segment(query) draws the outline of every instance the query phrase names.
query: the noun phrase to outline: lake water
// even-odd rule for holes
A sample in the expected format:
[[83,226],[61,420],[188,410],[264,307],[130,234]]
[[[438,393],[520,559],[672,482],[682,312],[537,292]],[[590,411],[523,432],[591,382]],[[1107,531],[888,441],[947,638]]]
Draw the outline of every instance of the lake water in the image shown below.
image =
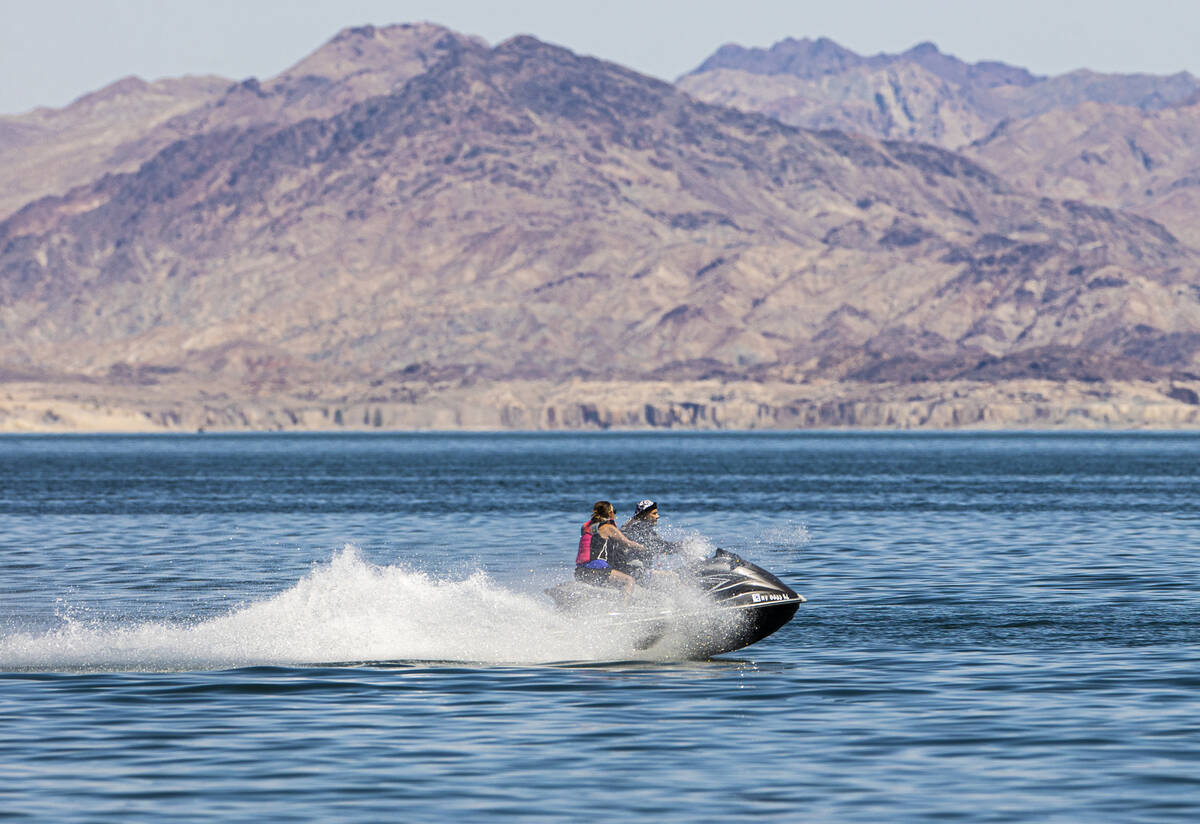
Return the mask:
[[[1200,821],[1200,436],[1176,434],[600,434],[247,435],[0,437],[0,819],[57,821],[403,821],[486,820],[1165,822]],[[774,572],[809,599],[789,625],[757,645],[702,663],[643,653],[556,615],[542,589],[569,576],[578,527],[597,498],[613,500],[623,521],[643,496],[659,501],[663,528],[698,553],[725,546]]]

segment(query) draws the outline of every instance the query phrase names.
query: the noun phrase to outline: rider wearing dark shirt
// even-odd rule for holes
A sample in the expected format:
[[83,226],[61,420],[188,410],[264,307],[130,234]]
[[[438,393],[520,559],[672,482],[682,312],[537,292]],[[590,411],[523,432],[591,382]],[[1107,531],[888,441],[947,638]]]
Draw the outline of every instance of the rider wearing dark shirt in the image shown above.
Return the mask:
[[634,516],[620,529],[625,536],[641,545],[644,549],[636,552],[626,551],[616,560],[614,567],[636,576],[656,555],[678,552],[682,544],[666,540],[658,533],[656,528],[659,518],[658,506],[653,500],[645,499],[637,503]]

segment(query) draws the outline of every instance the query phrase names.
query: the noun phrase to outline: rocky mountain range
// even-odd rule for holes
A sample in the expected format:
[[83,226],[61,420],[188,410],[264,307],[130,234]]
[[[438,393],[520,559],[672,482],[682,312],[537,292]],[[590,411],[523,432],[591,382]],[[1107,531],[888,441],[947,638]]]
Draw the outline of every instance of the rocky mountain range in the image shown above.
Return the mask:
[[1185,72],[1167,76],[1103,74],[1083,69],[1054,77],[1043,77],[997,62],[966,63],[925,43],[897,55],[861,56],[828,40],[785,40],[766,50],[726,45],[677,84],[701,100],[768,114],[790,124],[815,129],[834,129],[886,139],[920,140],[954,150],[978,162],[1020,188],[1056,199],[1073,199],[1129,211],[1153,219],[1195,247],[1200,242],[1200,88],[1200,80]]
[[[524,36],[490,46],[434,25],[350,28],[294,67],[269,80],[124,81],[61,110],[0,119],[0,201],[9,208],[0,232],[0,428],[501,426],[1194,425],[1200,332],[1200,255],[1183,235],[1110,199],[1063,198],[985,154],[1040,141],[1034,132],[980,122],[985,138],[964,151],[844,129],[800,127],[736,101],[710,102],[686,77],[676,86]],[[910,68],[975,91],[957,98],[963,111],[981,112],[1001,99],[1043,118],[1044,80],[1000,64],[966,66],[919,46]],[[822,40],[818,64],[774,54],[797,81],[812,82],[882,69]],[[771,80],[783,76],[730,67],[735,54],[724,48],[697,75],[737,72]],[[1145,116],[1167,116],[1153,98],[1185,93],[1167,83],[1142,97]]]
[[891,139],[917,140],[956,150],[988,136],[998,125],[1090,103],[1134,108],[1146,112],[1200,102],[1200,80],[1185,72],[1169,76],[1104,74],[1084,69],[1053,77],[1037,76],[1024,69],[992,60],[971,64],[941,52],[933,43],[922,43],[902,53],[861,56],[825,38],[799,40],[788,38],[767,49],[749,49],[730,43],[677,82],[680,88],[703,100],[765,112],[785,122],[811,129],[829,128]]

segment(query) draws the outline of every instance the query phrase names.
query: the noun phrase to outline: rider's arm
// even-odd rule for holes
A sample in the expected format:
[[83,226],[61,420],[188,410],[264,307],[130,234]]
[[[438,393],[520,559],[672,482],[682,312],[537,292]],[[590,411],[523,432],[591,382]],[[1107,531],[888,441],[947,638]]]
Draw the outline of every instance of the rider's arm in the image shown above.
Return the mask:
[[615,525],[607,524],[600,527],[597,531],[606,538],[615,538],[621,543],[628,547],[635,549],[646,549],[643,545],[626,537]]

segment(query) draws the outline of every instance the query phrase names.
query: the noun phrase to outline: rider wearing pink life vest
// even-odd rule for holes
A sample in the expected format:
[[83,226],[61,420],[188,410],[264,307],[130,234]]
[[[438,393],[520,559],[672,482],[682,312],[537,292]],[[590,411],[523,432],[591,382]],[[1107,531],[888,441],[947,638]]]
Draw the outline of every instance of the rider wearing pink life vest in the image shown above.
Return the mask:
[[590,519],[584,522],[581,528],[575,565],[585,565],[593,560],[591,553],[591,542],[593,535],[592,529],[594,522]]
[[581,526],[576,558],[575,577],[579,581],[592,584],[620,585],[629,594],[635,582],[632,576],[618,570],[609,561],[610,552],[614,556],[627,548],[642,549],[641,545],[625,537],[615,525],[615,510],[609,501],[597,501],[594,506],[591,518]]

